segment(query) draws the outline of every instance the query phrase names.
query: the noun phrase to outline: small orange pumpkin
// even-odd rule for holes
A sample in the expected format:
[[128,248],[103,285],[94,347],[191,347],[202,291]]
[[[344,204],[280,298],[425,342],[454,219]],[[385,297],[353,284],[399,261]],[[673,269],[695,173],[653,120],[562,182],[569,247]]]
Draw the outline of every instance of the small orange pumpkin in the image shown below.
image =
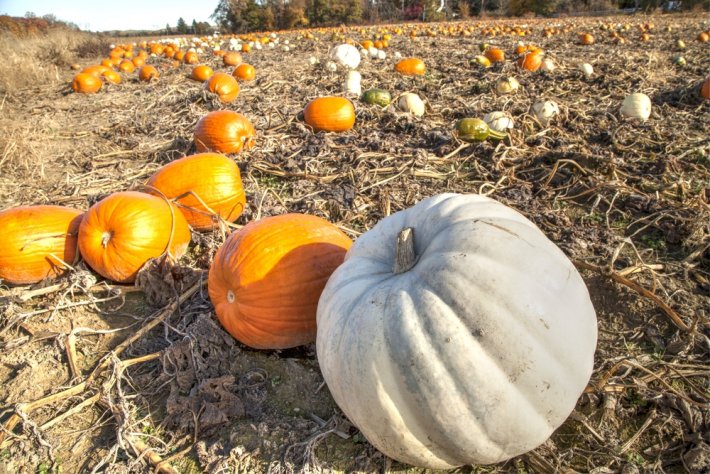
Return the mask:
[[255,76],[255,69],[251,64],[243,63],[237,66],[233,72],[233,76],[241,80],[250,81],[254,80]]
[[351,129],[355,122],[355,110],[351,101],[342,97],[327,96],[314,99],[307,104],[303,112],[305,122],[309,125],[316,131],[322,131],[343,132]]
[[85,215],[79,228],[78,244],[82,256],[89,266],[105,278],[121,283],[129,283],[134,281],[137,273],[149,259],[158,257],[167,252],[171,258],[177,259],[185,253],[191,237],[189,227],[182,213],[164,198],[133,191],[126,191],[112,194],[92,206]]
[[700,90],[700,94],[704,99],[709,100],[710,100],[710,76],[708,76],[704,81],[701,86]]
[[53,278],[65,272],[75,261],[77,256],[77,234],[83,211],[57,206],[39,205],[15,207],[0,212],[0,280],[13,284],[29,284],[36,283],[46,278]]
[[220,322],[231,335],[248,346],[259,349],[283,349],[306,344],[316,339],[316,312],[319,298],[330,275],[343,261],[345,254],[352,244],[351,240],[334,225],[318,217],[301,214],[286,214],[261,219],[250,223],[230,236],[217,252],[208,277],[208,293]]
[[111,69],[103,65],[93,65],[85,68],[80,72],[82,73],[89,74],[93,75],[98,78],[106,71]]
[[213,69],[207,65],[198,65],[193,68],[191,73],[190,78],[197,81],[203,82],[209,79],[214,73]]
[[426,67],[424,62],[418,58],[407,58],[401,60],[395,64],[395,71],[401,74],[406,75],[424,75],[426,71]]
[[216,227],[219,222],[215,219],[216,215],[229,222],[236,220],[242,213],[246,204],[246,200],[239,169],[236,163],[224,155],[213,153],[202,153],[181,158],[165,165],[149,178],[146,184],[157,189],[170,199],[179,198],[176,203],[192,228],[198,231],[209,231]]
[[199,152],[213,151],[225,153],[238,153],[244,148],[248,150],[253,146],[256,134],[255,130],[251,122],[243,115],[233,111],[225,110],[217,110],[207,114],[199,120],[195,129],[194,138],[196,147]]
[[533,52],[528,52],[522,55],[518,60],[517,65],[521,68],[532,72],[537,71],[540,67],[542,63],[542,55],[538,50]]
[[142,56],[137,56],[132,59],[132,61],[133,63],[136,68],[141,67],[145,64],[145,58]]
[[139,80],[149,82],[159,77],[159,73],[155,67],[151,65],[145,65],[140,68],[139,73]]
[[505,60],[505,54],[503,50],[499,48],[494,47],[490,47],[485,50],[484,57],[488,58],[491,63],[502,62]]
[[704,31],[700,33],[699,33],[697,37],[697,40],[700,42],[706,42],[710,41],[710,33]]
[[100,78],[92,74],[82,72],[74,76],[72,83],[72,88],[75,92],[82,93],[94,93],[98,92],[101,88],[103,83]]
[[217,72],[211,76],[209,80],[205,84],[205,88],[211,92],[217,94],[221,102],[226,103],[233,102],[239,94],[240,90],[237,80],[231,75],[221,72]]
[[240,53],[235,51],[228,51],[222,57],[224,66],[238,66],[243,61],[242,57]]
[[113,84],[117,84],[121,83],[121,76],[115,71],[111,69],[104,71],[101,76],[105,81]]
[[595,40],[595,38],[589,33],[584,33],[579,36],[579,40],[580,44],[586,45],[590,45],[594,44]]
[[126,73],[130,73],[134,72],[135,68],[135,66],[131,60],[125,59],[118,65],[119,70]]
[[246,43],[244,43],[243,45],[242,43],[241,51],[245,53],[249,53],[250,52],[252,48],[250,44]]

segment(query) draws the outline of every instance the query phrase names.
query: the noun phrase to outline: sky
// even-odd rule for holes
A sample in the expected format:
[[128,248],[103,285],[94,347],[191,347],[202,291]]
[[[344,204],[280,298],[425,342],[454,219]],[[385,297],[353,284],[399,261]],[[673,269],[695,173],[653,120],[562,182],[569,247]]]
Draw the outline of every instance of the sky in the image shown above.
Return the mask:
[[209,19],[220,0],[122,0],[118,1],[74,0],[0,0],[0,13],[12,16],[25,16],[25,12],[32,12],[40,17],[47,14],[53,14],[59,19],[75,23],[82,29],[92,31],[119,30],[152,30],[164,28],[167,23],[174,27],[181,16],[190,25],[192,20],[214,22]]

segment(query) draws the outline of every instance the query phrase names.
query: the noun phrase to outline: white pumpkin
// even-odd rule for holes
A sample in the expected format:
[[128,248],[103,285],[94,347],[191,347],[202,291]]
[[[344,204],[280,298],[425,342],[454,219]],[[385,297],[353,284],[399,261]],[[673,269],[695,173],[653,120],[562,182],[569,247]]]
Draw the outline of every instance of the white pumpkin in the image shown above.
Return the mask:
[[518,81],[513,77],[506,77],[498,80],[496,84],[496,92],[501,95],[515,93],[519,89],[520,85]]
[[652,106],[650,98],[646,94],[640,93],[633,93],[627,96],[626,96],[620,109],[621,116],[622,115],[629,118],[638,119],[645,122],[650,116]]
[[341,44],[332,49],[330,54],[330,58],[341,65],[351,69],[356,69],[360,63],[361,57],[359,51],[355,46],[348,44]]
[[404,112],[410,113],[415,116],[420,116],[424,115],[425,111],[425,105],[421,98],[415,93],[406,92],[402,94],[399,98],[397,102],[397,108]]
[[544,126],[547,126],[560,112],[559,107],[557,103],[553,101],[548,100],[546,101],[539,101],[533,104],[532,109],[533,112],[538,121]]
[[579,70],[583,73],[586,78],[590,78],[592,76],[594,72],[593,67],[591,64],[587,63],[582,63],[578,65]]
[[344,85],[344,89],[347,94],[354,94],[359,96],[362,92],[361,85],[361,74],[357,71],[351,70],[347,72],[345,81]]
[[[545,441],[568,417],[591,376],[597,336],[596,315],[583,280],[567,257],[531,222],[516,211],[492,199],[476,195],[442,194],[422,201],[415,206],[387,217],[356,240],[342,265],[331,276],[321,296],[317,312],[317,357],[325,380],[338,406],[376,448],[396,460],[421,467],[438,468],[499,462],[531,450]],[[403,229],[413,228],[413,259],[413,267],[394,270],[398,252],[397,237]]]
[[556,68],[556,66],[554,62],[551,58],[544,58],[542,62],[540,69],[542,72],[552,73]]
[[492,130],[503,133],[507,133],[509,130],[514,128],[514,123],[512,118],[506,113],[502,111],[494,111],[486,114],[483,119],[489,127]]

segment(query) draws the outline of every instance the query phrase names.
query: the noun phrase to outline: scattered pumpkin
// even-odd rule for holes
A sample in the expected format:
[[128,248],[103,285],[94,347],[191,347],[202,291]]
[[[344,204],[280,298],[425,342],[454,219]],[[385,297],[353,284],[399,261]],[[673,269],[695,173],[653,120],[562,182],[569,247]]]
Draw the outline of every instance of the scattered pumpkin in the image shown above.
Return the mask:
[[143,65],[139,70],[139,80],[146,82],[149,82],[159,77],[159,73],[155,67],[151,65]]
[[520,85],[516,78],[512,77],[506,77],[498,80],[496,84],[496,92],[502,95],[515,93],[519,89]]
[[237,66],[243,61],[242,57],[240,53],[235,51],[230,51],[225,53],[222,57],[223,63],[226,66]]
[[538,50],[533,52],[528,52],[524,54],[518,59],[517,64],[519,68],[532,72],[536,71],[541,68],[543,58],[542,54]]
[[331,274],[341,263],[352,241],[334,225],[318,217],[301,214],[285,214],[260,219],[231,234],[216,254],[208,275],[208,291],[219,321],[230,334],[242,343],[257,349],[283,349],[306,344],[316,339],[316,310],[321,292]]
[[240,216],[244,209],[246,200],[239,169],[236,163],[224,155],[213,153],[202,153],[184,157],[166,164],[152,175],[145,185],[155,188],[168,198],[175,201],[190,226],[197,231],[209,231],[219,226],[219,218],[232,222]]
[[159,257],[167,252],[169,257],[177,259],[185,253],[191,237],[189,228],[184,216],[177,208],[164,198],[134,191],[113,193],[92,206],[85,215],[79,227],[78,245],[82,256],[88,265],[103,277],[121,283],[133,282],[137,273],[149,259]]
[[399,61],[395,64],[395,71],[401,74],[410,76],[417,75],[424,75],[426,72],[426,65],[421,59],[417,58],[407,58]]
[[539,101],[533,104],[532,109],[534,115],[541,125],[546,126],[558,115],[560,111],[557,103],[553,101],[547,100],[549,101]]
[[194,51],[190,51],[185,54],[183,61],[187,64],[196,64],[199,62],[199,58],[196,52]]
[[121,76],[115,71],[111,69],[104,71],[101,76],[105,81],[113,84],[117,84],[121,83]]
[[240,90],[237,80],[232,76],[226,73],[218,72],[213,74],[205,84],[205,88],[218,96],[221,102],[226,103],[231,103],[238,97]]
[[371,105],[376,105],[384,107],[390,104],[392,100],[391,94],[387,90],[374,88],[368,90],[362,95],[361,100],[365,103]]
[[[348,44],[340,44],[331,50],[330,54],[330,58],[337,63],[350,69],[356,69],[360,63],[361,59],[361,56],[358,50],[355,46]],[[362,46],[366,49],[368,47]]]
[[342,97],[327,96],[314,99],[307,104],[303,111],[304,121],[316,131],[321,131],[342,132],[352,129],[355,122],[355,110],[351,101]]
[[82,93],[94,93],[98,92],[101,88],[103,84],[100,78],[92,74],[86,73],[79,73],[74,76],[71,87],[75,92]]
[[214,73],[213,69],[207,65],[198,65],[193,68],[191,72],[190,78],[196,81],[204,82],[210,78]]
[[129,59],[124,59],[118,66],[119,70],[126,73],[130,73],[134,72],[135,68],[135,66],[132,61],[128,60]]
[[423,116],[426,110],[425,105],[423,101],[416,93],[406,92],[401,95],[397,101],[397,108],[402,111],[411,114],[415,116]]
[[490,47],[486,49],[484,54],[486,58],[488,58],[491,63],[503,62],[505,59],[505,54],[503,50],[499,48],[494,47]]
[[580,34],[579,39],[580,44],[585,45],[590,45],[594,44],[595,40],[595,38],[589,33],[582,33],[584,34]]
[[504,461],[539,446],[567,419],[588,382],[593,369],[597,334],[597,319],[584,282],[567,256],[530,221],[513,209],[484,196],[445,194],[425,199],[413,207],[386,217],[358,238],[325,286],[318,305],[316,349],[319,365],[332,396],[347,417],[373,446],[395,460],[420,467],[443,469],[469,464],[489,464]]
[[77,256],[77,234],[82,215],[82,211],[64,207],[48,205],[13,207],[0,212],[0,280],[12,284],[33,284],[48,278],[53,278],[62,274],[74,264]]
[[235,78],[245,81],[250,81],[254,80],[256,75],[255,68],[251,65],[246,63],[242,63],[234,69],[233,74]]
[[253,146],[256,134],[255,130],[251,122],[243,115],[233,111],[225,110],[219,110],[208,113],[198,121],[195,131],[194,140],[198,152],[212,151],[224,153],[237,153],[244,149],[249,149]]
[[622,115],[629,118],[637,119],[643,122],[647,120],[650,116],[652,106],[650,98],[646,94],[640,93],[633,93],[627,96],[626,96],[620,109],[621,116]]

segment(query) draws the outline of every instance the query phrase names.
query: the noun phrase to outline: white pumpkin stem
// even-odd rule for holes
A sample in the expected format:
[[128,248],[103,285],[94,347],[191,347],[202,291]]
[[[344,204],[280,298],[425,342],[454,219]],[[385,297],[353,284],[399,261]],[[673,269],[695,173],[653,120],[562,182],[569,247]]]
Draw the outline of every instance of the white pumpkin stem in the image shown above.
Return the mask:
[[414,228],[404,228],[398,235],[396,245],[396,257],[393,270],[394,274],[399,274],[410,270],[417,262],[418,258],[415,252],[414,241]]

